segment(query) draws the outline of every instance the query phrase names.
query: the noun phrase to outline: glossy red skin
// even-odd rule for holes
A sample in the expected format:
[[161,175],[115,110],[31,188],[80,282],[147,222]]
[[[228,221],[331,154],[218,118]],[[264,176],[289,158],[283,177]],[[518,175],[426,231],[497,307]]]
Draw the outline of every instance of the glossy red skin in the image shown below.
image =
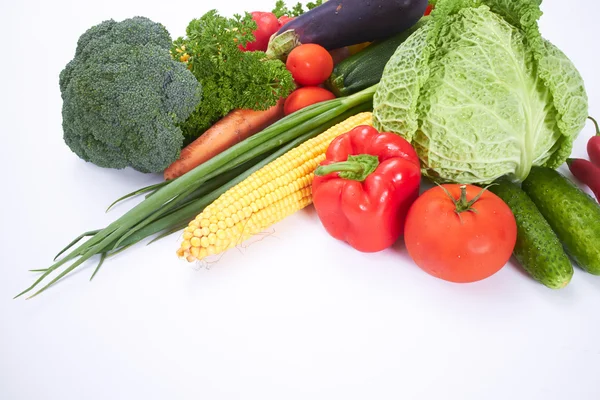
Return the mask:
[[335,95],[331,92],[321,87],[304,87],[297,89],[289,95],[284,104],[284,114],[288,115],[310,105],[321,102],[334,99]]
[[[416,264],[426,272],[443,280],[460,283],[476,282],[497,273],[509,260],[516,244],[517,230],[516,221],[509,207],[498,196],[486,190],[473,207],[477,212],[467,211],[457,214],[455,204],[440,186],[428,190],[417,199],[408,212],[404,234],[407,251]],[[444,186],[456,200],[460,197],[460,184],[445,184]],[[471,200],[483,189],[472,185],[467,185],[467,199]]]
[[318,86],[327,80],[333,71],[334,63],[332,56],[326,49],[319,45],[315,44],[303,44],[293,49],[288,56],[286,63],[286,67],[291,73],[296,83],[302,86]]
[[247,43],[245,47],[239,46],[242,51],[266,51],[267,49],[270,38],[274,33],[278,31],[281,26],[280,22],[274,14],[270,12],[251,12],[252,18],[257,23],[257,28],[253,33],[255,37],[255,41]]
[[284,16],[279,17],[278,21],[279,21],[281,27],[287,23],[288,22],[294,20],[294,17],[290,17],[286,15],[282,15]]
[[590,160],[595,166],[600,167],[600,137],[599,135],[595,135],[588,141],[587,148],[588,155]]
[[380,164],[363,182],[340,178],[337,173],[314,177],[312,188],[313,202],[318,215],[326,231],[336,239],[344,241],[354,248],[362,252],[375,252],[383,250],[394,244],[403,231],[406,214],[410,206],[418,196],[421,176],[418,157],[411,145],[400,136],[392,133],[381,133],[369,126],[360,126],[334,139],[328,148],[325,160],[320,165],[326,165],[347,160],[349,155],[370,154],[378,157]]
[[600,167],[585,159],[570,159],[567,161],[569,169],[576,179],[590,188],[599,202],[600,200]]

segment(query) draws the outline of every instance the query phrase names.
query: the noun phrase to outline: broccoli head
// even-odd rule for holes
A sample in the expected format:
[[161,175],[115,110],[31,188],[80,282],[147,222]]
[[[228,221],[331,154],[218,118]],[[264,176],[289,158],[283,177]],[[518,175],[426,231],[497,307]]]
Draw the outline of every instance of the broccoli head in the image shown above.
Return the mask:
[[172,59],[169,50],[172,44],[170,36],[165,27],[144,17],[136,17],[119,22],[106,21],[89,29],[79,38],[75,55],[61,73],[59,82],[63,104],[62,108],[64,139],[70,149],[81,158],[102,167],[121,169],[129,166],[141,172],[161,172],[178,157],[184,138],[178,124],[183,123],[199,104],[201,97],[201,85],[185,65]]

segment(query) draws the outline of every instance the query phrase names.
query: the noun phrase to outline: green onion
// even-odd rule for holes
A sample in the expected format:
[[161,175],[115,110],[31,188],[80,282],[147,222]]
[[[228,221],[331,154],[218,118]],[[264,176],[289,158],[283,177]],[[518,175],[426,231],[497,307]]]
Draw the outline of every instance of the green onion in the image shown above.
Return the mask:
[[[74,249],[63,258],[44,270],[41,276],[29,287],[15,297],[19,297],[31,291],[53,272],[72,260],[77,259],[30,297],[34,297],[44,291],[93,256],[101,254],[101,264],[106,257],[123,250],[152,234],[172,229],[195,215],[228,189],[242,180],[281,152],[285,152],[311,137],[315,136],[347,117],[372,108],[372,99],[376,85],[353,95],[328,101],[311,106],[292,114],[210,159],[184,175],[166,184],[155,185],[155,190],[145,199],[105,228],[98,231],[87,232],[71,243],[61,254],[85,236],[92,235],[88,240]],[[251,160],[278,149],[280,149],[219,188],[205,195],[199,194],[198,190],[223,174]]]

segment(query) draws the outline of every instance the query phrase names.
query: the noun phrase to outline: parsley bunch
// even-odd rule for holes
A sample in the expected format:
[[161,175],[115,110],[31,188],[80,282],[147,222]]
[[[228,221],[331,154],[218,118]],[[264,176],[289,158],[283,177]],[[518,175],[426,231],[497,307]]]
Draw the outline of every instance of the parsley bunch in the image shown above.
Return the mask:
[[264,110],[276,104],[279,99],[288,95],[294,88],[293,77],[280,60],[267,60],[264,52],[242,52],[238,46],[244,46],[250,41],[254,40],[253,32],[257,26],[248,12],[245,16],[235,15],[232,19],[221,16],[213,9],[200,18],[191,21],[186,30],[186,37],[177,39],[174,43],[171,53],[174,58],[187,64],[189,69],[202,85],[203,91],[202,100],[198,107],[181,127],[188,140],[199,136],[214,123],[231,111],[238,108],[258,110]]
[[[288,9],[284,0],[277,0],[275,7],[272,12],[274,13],[277,18],[281,17],[281,16],[285,15],[289,17],[297,17],[301,15],[305,12],[302,3],[298,2],[292,9]],[[308,2],[306,6],[308,11],[322,4],[324,0],[317,0],[314,2]]]

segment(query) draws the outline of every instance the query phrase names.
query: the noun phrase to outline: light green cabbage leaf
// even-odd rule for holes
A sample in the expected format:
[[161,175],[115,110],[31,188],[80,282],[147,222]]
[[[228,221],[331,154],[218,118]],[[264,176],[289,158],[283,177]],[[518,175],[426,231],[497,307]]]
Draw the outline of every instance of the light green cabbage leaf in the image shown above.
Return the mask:
[[563,163],[571,152],[573,141],[584,126],[588,111],[587,98],[582,78],[570,60],[557,48],[540,35],[537,22],[541,14],[539,0],[438,0],[430,23],[416,32],[400,46],[388,63],[374,98],[374,124],[379,130],[397,132],[412,143],[421,159],[423,173],[435,180],[465,183],[487,183],[507,174],[517,181],[525,180],[533,164],[555,168]]

